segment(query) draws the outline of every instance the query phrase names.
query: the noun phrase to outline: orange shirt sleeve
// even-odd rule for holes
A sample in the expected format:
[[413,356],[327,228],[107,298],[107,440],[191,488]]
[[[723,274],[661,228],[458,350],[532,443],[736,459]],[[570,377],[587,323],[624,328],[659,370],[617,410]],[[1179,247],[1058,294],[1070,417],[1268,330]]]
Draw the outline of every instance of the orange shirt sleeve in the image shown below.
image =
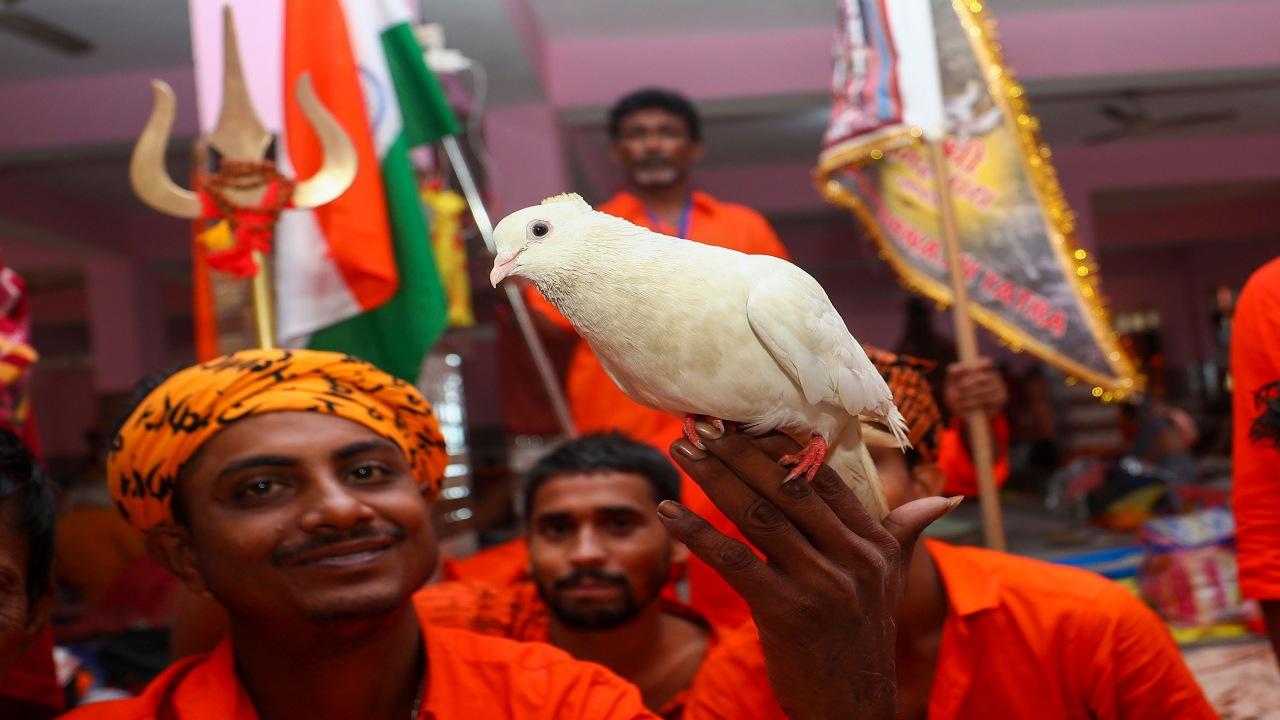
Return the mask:
[[1082,653],[1089,653],[1074,666],[1080,672],[1079,681],[1089,688],[1089,704],[1094,717],[1100,720],[1119,720],[1127,718],[1176,718],[1188,720],[1210,720],[1218,717],[1185,663],[1166,626],[1153,612],[1128,590],[1117,586],[1098,601],[1107,611],[1091,614],[1097,618],[1107,618],[1107,625],[1098,628],[1099,637],[1081,642],[1078,647]]
[[[978,494],[977,473],[965,443],[963,432],[963,422],[958,418],[953,418],[952,422],[939,435],[938,464],[945,477],[944,495],[964,495],[973,496]],[[1009,427],[1005,416],[999,415],[991,423],[991,431],[996,460],[993,469],[996,486],[1001,488],[1007,480],[1009,473],[1008,451],[1009,443]]]
[[1236,548],[1241,589],[1247,597],[1264,600],[1280,600],[1280,449],[1256,442],[1250,438],[1250,429],[1259,411],[1254,398],[1258,389],[1280,379],[1280,257],[1266,265],[1252,276],[1239,297],[1233,322],[1230,357],[1233,386],[1233,488],[1232,506],[1237,525]]

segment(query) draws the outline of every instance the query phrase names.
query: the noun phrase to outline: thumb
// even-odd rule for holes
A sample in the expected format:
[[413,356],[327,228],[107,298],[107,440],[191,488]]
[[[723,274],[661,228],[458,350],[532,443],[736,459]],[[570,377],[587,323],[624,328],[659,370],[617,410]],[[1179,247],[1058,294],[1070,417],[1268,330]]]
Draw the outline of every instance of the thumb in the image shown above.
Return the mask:
[[910,558],[918,537],[926,527],[958,507],[964,496],[945,497],[935,496],[913,501],[898,507],[882,520],[883,526],[897,541],[902,551],[902,557]]

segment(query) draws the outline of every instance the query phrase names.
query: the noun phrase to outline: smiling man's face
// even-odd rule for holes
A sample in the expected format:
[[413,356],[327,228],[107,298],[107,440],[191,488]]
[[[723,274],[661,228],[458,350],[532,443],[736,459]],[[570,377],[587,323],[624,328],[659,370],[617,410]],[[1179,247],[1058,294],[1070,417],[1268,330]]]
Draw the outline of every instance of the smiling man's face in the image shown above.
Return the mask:
[[307,620],[320,623],[374,618],[399,608],[429,577],[438,558],[427,505],[401,449],[361,424],[319,413],[283,412],[254,417],[235,423],[212,438],[183,470],[176,499],[186,524],[176,530],[165,561],[191,588],[208,591],[233,614],[258,620]]

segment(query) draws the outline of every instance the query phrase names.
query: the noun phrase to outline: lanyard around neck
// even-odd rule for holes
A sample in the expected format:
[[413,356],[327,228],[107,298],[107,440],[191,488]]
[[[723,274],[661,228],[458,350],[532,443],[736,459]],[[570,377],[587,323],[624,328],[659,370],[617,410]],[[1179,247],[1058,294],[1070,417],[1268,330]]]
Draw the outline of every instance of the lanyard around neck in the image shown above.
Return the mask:
[[[681,212],[679,222],[677,229],[676,236],[685,239],[689,239],[689,233],[691,222],[692,200],[690,197],[686,202]],[[646,208],[645,212],[652,226],[656,229],[662,225],[663,221]]]

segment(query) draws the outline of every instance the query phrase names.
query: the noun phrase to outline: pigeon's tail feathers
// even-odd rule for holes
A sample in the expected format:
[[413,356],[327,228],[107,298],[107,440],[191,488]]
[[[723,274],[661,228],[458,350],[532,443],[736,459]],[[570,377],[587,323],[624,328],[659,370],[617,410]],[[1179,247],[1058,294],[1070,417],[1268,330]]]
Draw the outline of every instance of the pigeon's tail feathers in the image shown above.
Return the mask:
[[846,424],[830,444],[826,462],[844,481],[853,491],[868,513],[877,519],[883,518],[889,511],[875,465],[862,438],[862,429],[860,423],[855,420]]
[[888,412],[884,414],[884,419],[900,448],[905,451],[911,448],[912,446],[908,437],[909,428],[904,417],[895,404],[890,401]]

